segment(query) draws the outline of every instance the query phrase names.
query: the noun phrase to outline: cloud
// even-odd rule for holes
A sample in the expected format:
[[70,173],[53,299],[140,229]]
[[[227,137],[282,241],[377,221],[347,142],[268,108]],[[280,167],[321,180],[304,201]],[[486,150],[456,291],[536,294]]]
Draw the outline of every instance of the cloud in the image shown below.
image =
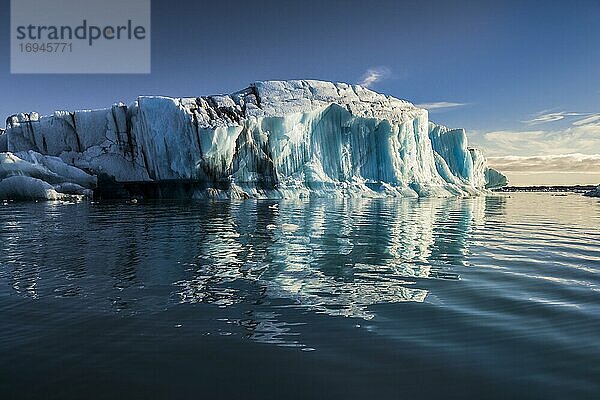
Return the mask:
[[539,114],[533,121],[556,121],[565,117],[586,116],[575,120],[569,125],[561,129],[509,130],[492,131],[490,132],[474,131],[470,133],[471,142],[476,146],[483,148],[489,156],[504,156],[508,155],[525,156],[580,153],[585,154],[592,154],[600,151],[600,114],[573,112]]
[[526,123],[530,125],[539,125],[569,119],[568,124],[551,125],[553,129],[533,128],[521,130],[506,130],[486,132],[472,132],[469,136],[472,145],[484,149],[491,166],[507,174],[512,184],[519,185],[546,184],[551,185],[576,184],[597,184],[600,180],[600,129],[600,114],[577,112],[542,112]]
[[386,67],[378,67],[372,68],[367,70],[363,76],[361,81],[359,85],[369,88],[375,83],[382,81],[391,77],[391,70]]
[[597,153],[600,149],[600,124],[589,123],[581,125],[574,125],[560,130],[500,131],[484,132],[476,131],[469,134],[471,143],[477,147],[483,148],[488,156],[505,156],[509,155],[518,156],[550,155],[557,154],[571,154],[575,153],[590,154]]
[[489,157],[488,161],[491,166],[503,172],[510,173],[564,173],[600,174],[600,154],[584,154],[576,153],[574,154],[568,154],[537,156],[524,157],[518,156]]
[[430,111],[433,110],[449,108],[461,107],[467,105],[467,103],[449,102],[441,101],[443,102],[434,102],[417,104],[416,106],[422,108],[424,108]]
[[573,117],[590,115],[590,113],[572,112],[567,112],[563,111],[557,112],[547,112],[543,111],[543,112],[536,114],[532,119],[524,121],[523,122],[530,125],[535,125],[542,124],[559,121],[563,120],[568,117]]
[[592,115],[574,122],[573,123],[574,126],[593,125],[600,125],[600,114],[592,114]]

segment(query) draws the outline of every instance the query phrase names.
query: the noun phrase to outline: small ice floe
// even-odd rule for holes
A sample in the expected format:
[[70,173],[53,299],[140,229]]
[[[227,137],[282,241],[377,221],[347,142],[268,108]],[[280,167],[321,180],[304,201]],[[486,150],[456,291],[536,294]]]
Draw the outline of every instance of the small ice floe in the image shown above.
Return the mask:
[[287,232],[294,232],[298,230],[299,228],[299,226],[295,224],[291,224],[286,223],[282,224],[282,231]]

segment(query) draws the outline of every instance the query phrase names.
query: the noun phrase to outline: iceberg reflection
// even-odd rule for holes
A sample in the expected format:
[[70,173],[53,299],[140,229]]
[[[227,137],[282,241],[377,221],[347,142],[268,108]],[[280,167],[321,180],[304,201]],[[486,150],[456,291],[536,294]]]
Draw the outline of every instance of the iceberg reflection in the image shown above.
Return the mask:
[[[190,277],[177,282],[181,302],[207,302],[224,306],[264,298],[285,298],[319,313],[371,319],[375,315],[367,308],[378,303],[424,302],[428,294],[422,279],[459,279],[453,267],[465,265],[464,259],[468,252],[468,235],[476,225],[484,223],[485,198],[468,199],[404,199],[396,201],[372,199],[318,200],[303,202],[269,202],[215,203],[210,206],[220,210],[198,220],[198,232],[202,232]],[[227,284],[240,279],[251,281],[257,289],[252,294]]]
[[485,222],[486,209],[490,207],[501,213],[500,200],[480,197],[440,199],[315,199],[304,201],[218,201],[190,203],[94,204],[13,204],[13,212],[0,215],[0,281],[5,281],[13,292],[32,299],[76,297],[94,299],[90,307],[109,312],[160,309],[178,304],[209,304],[224,308],[243,307],[239,318],[228,314],[227,321],[240,327],[249,339],[299,346],[292,323],[280,320],[280,314],[260,306],[273,302],[326,315],[371,319],[376,315],[372,309],[375,304],[428,301],[431,279],[459,280],[458,267],[467,266],[471,233]]

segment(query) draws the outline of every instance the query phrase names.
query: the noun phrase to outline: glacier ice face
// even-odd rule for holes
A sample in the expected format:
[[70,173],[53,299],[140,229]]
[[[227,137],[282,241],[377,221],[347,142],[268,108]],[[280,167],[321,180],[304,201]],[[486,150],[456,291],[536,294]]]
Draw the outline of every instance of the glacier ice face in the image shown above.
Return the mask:
[[31,151],[53,157],[80,170],[107,177],[122,184],[133,183],[181,182],[194,185],[194,196],[257,197],[280,197],[309,195],[424,196],[472,195],[485,191],[487,164],[482,153],[469,147],[464,129],[453,130],[430,123],[427,111],[404,101],[357,86],[328,82],[299,80],[257,82],[245,90],[228,95],[192,98],[140,97],[131,105],[117,104],[107,109],[71,112],[57,112],[46,118],[33,113],[16,115],[8,119],[6,133],[0,136],[0,150],[16,153]]
[[[467,138],[464,129],[449,129],[441,125],[430,124],[429,133],[433,149],[441,157],[440,161],[443,161],[446,165],[441,165],[442,169],[449,169],[453,176],[464,182],[473,182],[474,165],[472,157],[467,146]],[[441,166],[437,166],[438,172]]]

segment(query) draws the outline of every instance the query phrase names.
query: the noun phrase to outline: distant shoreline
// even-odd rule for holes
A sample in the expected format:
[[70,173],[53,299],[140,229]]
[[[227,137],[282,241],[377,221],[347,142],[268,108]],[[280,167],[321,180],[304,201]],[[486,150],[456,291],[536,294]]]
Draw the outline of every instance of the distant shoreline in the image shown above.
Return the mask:
[[589,192],[595,189],[597,187],[594,185],[574,185],[572,186],[508,186],[501,188],[492,190],[495,192],[564,192],[585,193]]

